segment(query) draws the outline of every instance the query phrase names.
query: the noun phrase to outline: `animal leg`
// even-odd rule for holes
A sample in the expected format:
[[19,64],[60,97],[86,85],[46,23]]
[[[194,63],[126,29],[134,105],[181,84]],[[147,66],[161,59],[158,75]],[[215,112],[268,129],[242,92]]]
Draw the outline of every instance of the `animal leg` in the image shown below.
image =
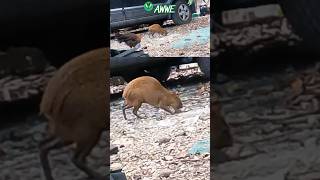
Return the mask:
[[101,133],[97,133],[87,136],[85,140],[76,143],[76,148],[75,153],[72,159],[72,161],[75,165],[77,167],[81,170],[85,172],[89,177],[90,178],[99,179],[99,180],[104,178],[102,175],[96,172],[92,169],[87,166],[86,161],[86,157],[88,156],[92,149],[97,143]]
[[126,115],[125,110],[132,107],[133,106],[130,106],[126,104],[125,103],[122,107],[122,109],[123,115],[125,120],[127,120],[127,119]]
[[48,153],[49,155],[50,150],[60,148],[69,144],[65,143],[60,139],[53,136],[50,136],[39,143],[40,155],[40,160],[43,170],[46,180],[54,180],[52,176],[51,169],[48,158]]
[[134,106],[133,113],[133,114],[137,116],[138,118],[143,119],[142,117],[137,114],[137,112],[141,106],[141,103],[138,103],[138,104]]

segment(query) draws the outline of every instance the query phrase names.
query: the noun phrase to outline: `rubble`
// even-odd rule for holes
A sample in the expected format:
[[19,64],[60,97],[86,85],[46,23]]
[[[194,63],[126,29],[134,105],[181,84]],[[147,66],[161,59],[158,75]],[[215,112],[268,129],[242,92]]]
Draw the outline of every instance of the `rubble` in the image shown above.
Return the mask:
[[27,76],[23,76],[11,75],[4,77],[0,80],[0,103],[17,101],[20,100],[27,99],[36,95],[38,95],[42,93],[49,79],[52,77],[56,70],[53,66],[48,66],[44,71],[44,72],[37,74],[31,74]]
[[[210,15],[203,16],[193,19],[190,23],[182,25],[176,26],[166,27],[164,28],[168,31],[168,35],[166,36],[156,34],[153,38],[149,32],[142,33],[142,38],[141,42],[142,50],[146,53],[151,57],[209,57],[210,49],[210,41],[209,30],[207,35],[208,39],[208,42],[203,44],[194,44],[190,46],[180,49],[172,48],[172,44],[177,41],[181,40],[185,36],[186,36],[190,33],[198,29],[211,26],[209,22]],[[115,40],[111,40],[110,45],[112,49],[122,50],[126,50],[130,49],[128,46]],[[168,24],[172,23],[172,20],[170,20],[166,23]]]
[[291,26],[285,17],[279,17],[272,20],[266,21],[261,21],[247,25],[243,25],[226,29],[225,31],[212,34],[211,43],[211,56],[215,57],[221,54],[226,52],[230,53],[239,52],[244,52],[250,54],[258,51],[264,49],[271,47],[284,47],[298,45],[302,40],[299,36],[294,33]]
[[[295,70],[293,75],[285,70],[270,74],[258,75],[249,77],[245,76],[241,79],[231,79],[223,85],[215,86],[221,95],[220,99],[223,105],[223,110],[226,120],[230,125],[232,134],[235,139],[235,144],[223,150],[229,157],[225,158],[223,154],[215,153],[218,163],[213,167],[215,179],[231,180],[270,179],[287,180],[310,179],[317,179],[320,171],[319,139],[319,123],[320,119],[319,108],[319,86],[317,86],[320,76],[317,66],[310,66],[301,70]],[[242,91],[234,91],[231,93],[226,93],[229,87],[240,89]],[[301,91],[300,88],[302,84],[307,88]],[[290,80],[300,78],[297,82]],[[260,93],[261,89],[265,89],[264,93]],[[284,83],[280,87],[279,83]]]

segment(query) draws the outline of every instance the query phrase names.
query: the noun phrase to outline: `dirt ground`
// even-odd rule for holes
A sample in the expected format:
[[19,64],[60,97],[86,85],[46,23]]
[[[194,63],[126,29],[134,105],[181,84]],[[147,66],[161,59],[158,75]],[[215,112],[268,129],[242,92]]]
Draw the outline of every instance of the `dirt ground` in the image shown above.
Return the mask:
[[[141,33],[142,37],[141,44],[141,49],[151,57],[210,57],[210,38],[209,31],[205,31],[205,34],[201,32],[197,32],[204,28],[210,28],[210,15],[205,15],[207,16],[198,17],[194,19],[188,24],[181,25],[179,26],[175,26],[165,27],[169,35],[165,36],[156,34],[152,37],[149,32]],[[177,48],[173,47],[173,44],[179,41],[184,38],[188,41],[190,41],[190,36],[193,38],[192,32],[195,32],[199,34],[198,36],[205,36],[202,38],[207,38],[207,42],[203,43],[202,41],[200,42],[196,41],[193,43],[188,44],[188,46],[184,46]],[[111,40],[110,45],[112,49],[123,50],[127,50],[131,48],[124,43],[120,43],[115,40]],[[171,23],[171,20],[167,22],[167,23]]]
[[[30,180],[32,179],[37,180],[44,179],[43,173],[40,165],[38,144],[44,137],[46,130],[46,122],[38,119],[36,115],[31,115],[24,119],[21,117],[20,123],[5,129],[1,129],[0,134],[0,180]],[[61,180],[83,180],[88,179],[86,175],[72,164],[71,160],[73,153],[70,146],[59,150],[54,150],[50,153],[49,158],[50,159],[54,178]],[[99,143],[94,149],[88,160],[89,165],[100,173],[105,175],[106,169],[105,163],[106,155],[106,150],[107,145],[105,140],[107,136],[105,132]]]
[[[210,86],[207,82],[199,91],[198,84],[184,85],[171,89],[179,92],[183,105],[182,113],[171,115],[162,110],[158,112],[157,109],[146,104],[143,105],[137,113],[148,118],[144,119],[136,119],[131,110],[126,111],[128,120],[124,120],[121,108],[123,100],[119,99],[111,102],[111,119],[110,130],[111,144],[120,147],[118,154],[111,156],[111,169],[117,169],[122,168],[129,180],[138,179],[146,180],[157,179],[179,179],[183,180],[188,179],[209,179],[209,165],[210,153],[198,155],[189,155],[188,151],[194,143],[200,140],[208,140],[210,135],[210,121],[209,92]],[[177,74],[172,73],[171,77],[177,77]]]
[[[235,146],[222,150],[231,156],[231,160],[213,167],[215,179],[220,180],[251,180],[255,179],[264,180],[308,180],[319,179],[320,175],[320,168],[319,139],[320,135],[319,92],[319,86],[320,78],[319,69],[312,65],[299,70],[289,67],[275,73],[258,73],[254,76],[245,75],[240,78],[233,77],[230,81],[222,85],[216,85],[217,92],[220,92],[223,105],[223,111],[227,121],[231,126],[231,130],[235,140]],[[297,78],[300,73],[307,90],[292,99],[288,99],[293,93],[292,88],[289,88],[291,80]],[[296,83],[295,90],[299,89]]]

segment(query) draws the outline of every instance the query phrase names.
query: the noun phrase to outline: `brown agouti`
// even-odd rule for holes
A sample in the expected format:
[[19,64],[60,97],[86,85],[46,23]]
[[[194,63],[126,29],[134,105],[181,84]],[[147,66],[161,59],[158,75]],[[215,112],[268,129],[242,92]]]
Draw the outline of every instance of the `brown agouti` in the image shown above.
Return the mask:
[[106,119],[108,115],[107,111],[109,98],[107,94],[106,82],[108,78],[109,60],[109,48],[100,48],[85,53],[72,59],[60,68],[48,83],[43,95],[40,107],[40,115],[44,116],[48,121],[48,137],[40,143],[40,158],[46,180],[53,180],[50,165],[48,161],[48,154],[50,150],[64,147],[71,144],[75,145],[75,151],[72,160],[76,167],[85,172],[88,176],[96,178],[104,178],[87,166],[85,162],[86,158],[98,141],[103,131],[106,127]]
[[125,42],[128,46],[132,48],[133,47],[134,47],[141,42],[142,37],[141,34],[127,33],[123,34],[117,33],[116,32],[115,37],[121,44],[121,42]]
[[210,114],[211,118],[211,124],[212,128],[211,129],[213,137],[213,147],[219,149],[223,148],[224,147],[232,146],[233,142],[233,139],[230,132],[230,129],[223,116],[221,113],[221,104],[217,101],[213,101],[211,104],[211,110]]
[[154,24],[150,26],[149,27],[149,31],[152,35],[153,37],[155,33],[158,33],[162,35],[167,35],[167,31],[158,24]]
[[158,108],[160,108],[172,114],[175,114],[169,108],[171,105],[175,112],[180,112],[179,108],[182,108],[182,102],[178,96],[175,92],[171,92],[162,86],[158,80],[152,77],[148,76],[143,76],[135,79],[128,83],[124,90],[122,95],[125,100],[125,102],[122,108],[124,118],[127,119],[126,117],[125,110],[129,108],[134,107],[133,114],[140,118],[141,118],[137,113],[138,110],[144,102]]

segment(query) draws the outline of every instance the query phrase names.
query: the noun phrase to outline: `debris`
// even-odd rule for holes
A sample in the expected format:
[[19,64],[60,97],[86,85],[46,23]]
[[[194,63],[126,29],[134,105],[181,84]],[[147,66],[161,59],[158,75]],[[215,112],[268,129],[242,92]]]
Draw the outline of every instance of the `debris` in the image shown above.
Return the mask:
[[200,140],[198,141],[194,144],[193,145],[191,148],[192,149],[189,149],[188,153],[192,155],[195,154],[201,154],[210,152],[210,141],[208,140]]

